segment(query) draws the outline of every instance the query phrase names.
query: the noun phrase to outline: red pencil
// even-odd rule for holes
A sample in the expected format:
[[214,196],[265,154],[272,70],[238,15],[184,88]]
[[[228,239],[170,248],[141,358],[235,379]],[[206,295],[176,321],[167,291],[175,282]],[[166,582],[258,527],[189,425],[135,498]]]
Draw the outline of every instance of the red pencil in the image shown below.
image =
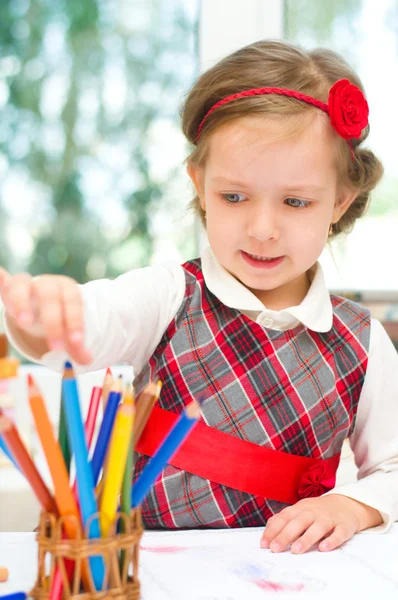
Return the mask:
[[102,404],[103,410],[105,410],[108,398],[113,382],[113,377],[111,369],[108,367],[106,371],[102,387]]
[[4,439],[6,444],[32,488],[43,510],[58,515],[58,513],[54,498],[50,493],[39,473],[23,443],[16,428],[11,420],[4,415],[0,415],[0,432]]
[[87,444],[88,448],[90,448],[94,434],[97,415],[102,394],[102,387],[95,386],[92,390],[89,407],[85,423],[85,431]]

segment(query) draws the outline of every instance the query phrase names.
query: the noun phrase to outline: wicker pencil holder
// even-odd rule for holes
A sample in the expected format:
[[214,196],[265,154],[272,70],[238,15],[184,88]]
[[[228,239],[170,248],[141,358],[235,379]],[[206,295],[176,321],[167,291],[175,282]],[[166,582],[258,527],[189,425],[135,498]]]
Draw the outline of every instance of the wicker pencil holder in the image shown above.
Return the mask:
[[[139,546],[143,531],[140,509],[133,509],[129,517],[121,513],[116,521],[122,525],[123,533],[114,533],[107,538],[88,539],[75,517],[56,518],[52,513],[41,512],[36,539],[38,543],[38,572],[36,582],[29,595],[36,600],[49,600],[52,587],[55,576],[63,582],[63,600],[101,600],[107,598],[115,600],[138,600],[140,596],[140,586],[138,578]],[[93,556],[102,556],[105,570],[104,582],[102,591],[96,591],[91,576],[87,577],[89,559]],[[62,532],[66,518],[75,520],[78,534],[75,539],[68,539],[63,536]],[[68,577],[72,564],[68,561],[73,561],[73,575]],[[119,568],[123,557],[123,568]]]

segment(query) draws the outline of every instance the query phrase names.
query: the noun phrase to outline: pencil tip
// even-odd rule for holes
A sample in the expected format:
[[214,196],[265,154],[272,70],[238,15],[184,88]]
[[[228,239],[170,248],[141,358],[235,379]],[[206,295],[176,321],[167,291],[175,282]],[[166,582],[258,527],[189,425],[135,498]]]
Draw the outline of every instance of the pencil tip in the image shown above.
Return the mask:
[[70,361],[65,361],[64,368],[65,369],[72,369],[72,365]]
[[109,366],[106,370],[106,375],[112,375],[112,372],[110,367]]
[[34,383],[34,381],[32,376],[29,372],[27,375],[28,385],[31,387]]

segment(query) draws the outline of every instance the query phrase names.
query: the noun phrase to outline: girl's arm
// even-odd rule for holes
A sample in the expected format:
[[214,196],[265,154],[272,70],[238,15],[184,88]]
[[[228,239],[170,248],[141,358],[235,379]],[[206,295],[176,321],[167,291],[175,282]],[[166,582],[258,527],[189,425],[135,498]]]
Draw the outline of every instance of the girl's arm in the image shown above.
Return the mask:
[[[84,316],[84,336],[85,346],[92,355],[92,361],[86,365],[76,365],[77,373],[95,370],[119,363],[127,363],[133,365],[136,374],[149,358],[182,303],[185,291],[185,280],[183,268],[175,262],[163,265],[130,271],[114,280],[97,280],[78,287],[82,296]],[[38,345],[37,341],[19,330],[12,319],[6,315],[5,320],[6,331],[15,347],[29,359],[61,372],[67,355],[64,350],[47,351],[48,347]]]
[[398,519],[398,354],[386,332],[378,320],[372,319],[369,355],[366,377],[359,402],[355,427],[350,442],[358,469],[358,481],[336,487],[328,494],[341,494],[359,501],[378,510],[385,522],[376,529],[381,532],[388,529],[392,522]]
[[393,521],[398,520],[398,355],[381,324],[372,319],[368,366],[358,406],[355,428],[350,439],[359,471],[359,481],[336,487],[323,496],[303,499],[270,518],[261,538],[260,546],[279,552],[286,550],[290,544],[292,553],[306,552],[316,544],[321,551],[328,551],[337,548],[359,531],[367,530],[381,532],[387,530]]

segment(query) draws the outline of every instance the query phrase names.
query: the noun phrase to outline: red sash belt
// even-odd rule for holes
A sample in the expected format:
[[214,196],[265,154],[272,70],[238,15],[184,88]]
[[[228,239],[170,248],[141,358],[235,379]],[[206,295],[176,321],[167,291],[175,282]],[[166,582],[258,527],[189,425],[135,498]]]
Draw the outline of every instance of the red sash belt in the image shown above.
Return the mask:
[[[333,488],[335,484],[335,476],[340,458],[339,454],[324,460],[299,456],[267,448],[238,438],[206,425],[203,421],[199,421],[187,438],[169,461],[171,465],[203,478],[253,495],[286,503],[292,504],[305,497],[318,496]],[[155,406],[152,411],[145,428],[135,449],[142,454],[152,456],[162,442],[179,415]]]

